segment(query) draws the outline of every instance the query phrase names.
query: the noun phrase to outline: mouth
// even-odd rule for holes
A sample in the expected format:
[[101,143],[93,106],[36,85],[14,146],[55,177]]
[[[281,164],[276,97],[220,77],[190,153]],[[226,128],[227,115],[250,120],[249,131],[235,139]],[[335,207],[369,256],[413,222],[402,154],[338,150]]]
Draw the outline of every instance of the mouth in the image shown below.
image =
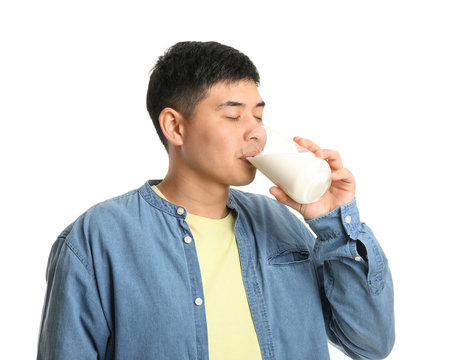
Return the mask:
[[260,151],[258,150],[256,151],[251,151],[244,154],[240,157],[240,159],[245,161],[249,162],[247,158],[254,157],[260,153]]
[[254,147],[249,146],[248,148],[243,150],[239,159],[247,161],[247,158],[257,156],[263,150],[258,146],[252,146]]

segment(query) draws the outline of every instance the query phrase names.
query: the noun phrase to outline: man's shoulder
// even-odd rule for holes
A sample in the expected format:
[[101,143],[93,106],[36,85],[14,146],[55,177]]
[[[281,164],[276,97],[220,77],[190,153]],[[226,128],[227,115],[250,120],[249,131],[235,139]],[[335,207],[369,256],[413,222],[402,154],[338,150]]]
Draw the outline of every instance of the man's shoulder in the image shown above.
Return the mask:
[[126,211],[131,211],[131,208],[136,207],[139,199],[139,189],[134,189],[122,194],[97,203],[89,208],[82,216],[88,217],[94,217],[92,216],[101,217],[106,215],[118,213],[122,213]]
[[72,232],[74,226],[83,226],[86,230],[94,226],[98,226],[110,220],[115,218],[119,219],[127,214],[131,214],[138,205],[140,196],[139,193],[139,189],[135,189],[129,191],[97,203],[93,205],[84,212],[68,226],[63,231],[60,235],[60,237],[65,237]]
[[135,226],[136,216],[140,211],[140,199],[139,188],[108,199],[95,204],[89,208],[64,229],[59,235],[54,245],[52,252],[58,252],[57,248],[61,248],[65,244],[75,253],[80,257],[88,258],[94,244],[106,243],[103,239],[111,239],[126,228]]

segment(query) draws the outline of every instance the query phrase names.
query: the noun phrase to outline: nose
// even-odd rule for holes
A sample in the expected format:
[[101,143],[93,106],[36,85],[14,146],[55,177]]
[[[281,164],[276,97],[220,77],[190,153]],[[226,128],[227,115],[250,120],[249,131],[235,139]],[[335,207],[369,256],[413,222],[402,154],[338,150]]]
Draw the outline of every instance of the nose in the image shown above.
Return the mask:
[[248,141],[254,140],[258,140],[256,133],[255,134],[256,129],[262,127],[262,121],[258,119],[251,115],[248,120],[247,122],[245,134],[245,140]]
[[248,141],[258,140],[258,137],[256,129],[258,128],[255,128],[255,129],[249,132],[248,137]]
[[247,135],[247,141],[250,142],[254,142],[259,144],[263,147],[266,142],[266,137],[267,139],[265,127],[261,125],[256,124],[259,125],[249,131]]

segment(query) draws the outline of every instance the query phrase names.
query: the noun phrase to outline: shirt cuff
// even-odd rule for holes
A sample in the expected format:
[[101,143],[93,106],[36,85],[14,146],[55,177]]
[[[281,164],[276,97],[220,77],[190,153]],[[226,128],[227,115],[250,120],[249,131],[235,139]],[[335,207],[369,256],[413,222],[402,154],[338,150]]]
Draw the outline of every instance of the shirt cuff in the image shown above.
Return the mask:
[[307,223],[321,241],[324,241],[347,235],[350,239],[357,240],[362,229],[362,225],[360,220],[359,213],[356,203],[356,197],[353,201],[345,205],[338,206],[337,208],[326,214],[314,219],[306,221]]

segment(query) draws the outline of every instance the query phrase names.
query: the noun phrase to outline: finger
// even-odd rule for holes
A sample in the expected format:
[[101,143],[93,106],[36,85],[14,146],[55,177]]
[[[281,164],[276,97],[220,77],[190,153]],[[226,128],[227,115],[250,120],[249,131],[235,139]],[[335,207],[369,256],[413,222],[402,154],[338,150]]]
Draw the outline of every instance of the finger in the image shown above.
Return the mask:
[[336,170],[341,169],[343,168],[343,164],[340,155],[337,151],[333,150],[325,149],[320,149],[315,152],[316,156],[322,159],[327,160],[332,170]]
[[292,199],[280,188],[275,186],[276,187],[271,187],[269,191],[278,201],[285,205],[289,206],[294,209],[298,211],[302,210],[301,209],[301,204],[297,202]]
[[347,184],[354,184],[355,180],[353,175],[348,169],[344,168],[340,169],[332,172],[331,177],[331,178],[333,182],[338,181],[342,181],[346,183]]
[[296,136],[293,140],[299,145],[307,149],[312,152],[317,152],[315,151],[320,150],[320,146],[319,146],[315,143],[312,141],[308,139],[304,139],[300,137]]

